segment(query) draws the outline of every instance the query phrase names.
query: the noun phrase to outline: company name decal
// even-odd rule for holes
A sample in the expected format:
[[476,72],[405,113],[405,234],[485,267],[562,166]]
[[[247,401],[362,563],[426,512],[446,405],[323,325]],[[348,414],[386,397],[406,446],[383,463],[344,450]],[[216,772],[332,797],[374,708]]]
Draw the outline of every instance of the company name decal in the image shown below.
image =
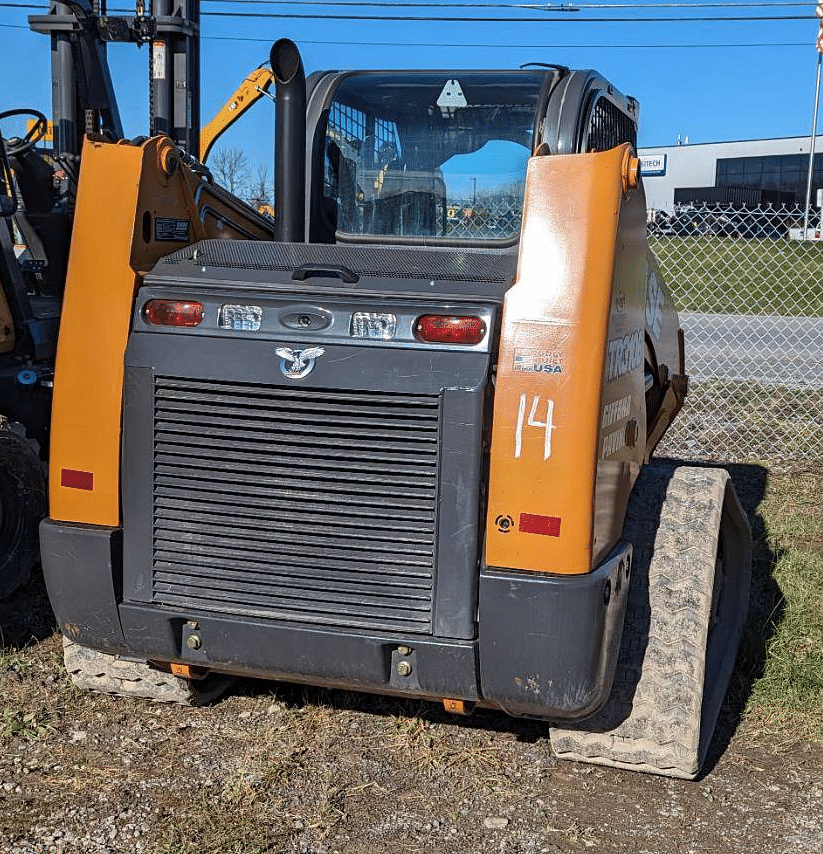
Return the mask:
[[609,433],[604,439],[601,454],[601,458],[607,458],[626,445],[626,430],[622,428]]
[[661,176],[666,174],[666,166],[667,154],[658,154],[650,155],[646,154],[639,157],[641,165],[641,172],[643,176]]
[[610,403],[604,406],[601,425],[601,429],[606,429],[619,421],[628,417],[630,413],[632,397],[629,395]]
[[632,419],[623,427],[617,429],[609,433],[604,437],[602,445],[601,456],[603,459],[611,456],[622,448],[627,447],[635,448],[638,437],[638,425],[636,420]]
[[641,366],[644,354],[643,337],[639,329],[622,337],[609,340],[607,347],[607,380],[612,381]]

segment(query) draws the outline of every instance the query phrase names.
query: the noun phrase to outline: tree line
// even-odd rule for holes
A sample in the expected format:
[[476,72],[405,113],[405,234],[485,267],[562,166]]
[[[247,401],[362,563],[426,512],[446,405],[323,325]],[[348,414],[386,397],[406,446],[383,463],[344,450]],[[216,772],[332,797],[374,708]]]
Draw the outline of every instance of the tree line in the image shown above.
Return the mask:
[[259,163],[254,171],[244,152],[238,148],[219,148],[214,150],[208,164],[210,170],[218,183],[233,194],[241,198],[256,209],[266,206],[273,207],[273,189],[268,167]]

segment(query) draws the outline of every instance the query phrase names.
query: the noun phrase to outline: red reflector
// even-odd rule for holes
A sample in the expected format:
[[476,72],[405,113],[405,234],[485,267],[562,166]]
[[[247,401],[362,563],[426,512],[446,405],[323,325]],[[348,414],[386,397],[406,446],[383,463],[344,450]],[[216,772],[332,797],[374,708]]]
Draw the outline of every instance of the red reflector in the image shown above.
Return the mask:
[[486,324],[481,318],[473,316],[451,316],[426,315],[419,317],[416,326],[416,334],[421,340],[432,343],[475,345],[481,342],[486,334]]
[[93,473],[89,472],[76,470],[61,469],[61,486],[89,491],[93,490]]
[[203,316],[203,306],[198,302],[155,299],[149,301],[144,305],[142,313],[145,320],[154,325],[162,325],[178,327],[195,327],[201,323]]
[[553,517],[533,514],[521,513],[520,515],[518,528],[520,532],[537,534],[555,537],[560,537],[561,518],[557,517]]

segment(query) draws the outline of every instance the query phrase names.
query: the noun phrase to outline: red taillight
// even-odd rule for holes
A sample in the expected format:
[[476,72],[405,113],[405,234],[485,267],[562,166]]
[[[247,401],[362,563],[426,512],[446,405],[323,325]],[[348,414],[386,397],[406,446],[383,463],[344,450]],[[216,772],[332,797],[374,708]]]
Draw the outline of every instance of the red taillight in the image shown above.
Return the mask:
[[145,320],[154,325],[161,325],[179,327],[194,327],[199,325],[203,318],[203,308],[200,302],[156,299],[147,302],[143,307],[142,313]]
[[472,345],[479,344],[486,336],[486,324],[481,318],[473,316],[453,316],[425,315],[418,318],[415,330],[417,335],[421,340],[432,343]]

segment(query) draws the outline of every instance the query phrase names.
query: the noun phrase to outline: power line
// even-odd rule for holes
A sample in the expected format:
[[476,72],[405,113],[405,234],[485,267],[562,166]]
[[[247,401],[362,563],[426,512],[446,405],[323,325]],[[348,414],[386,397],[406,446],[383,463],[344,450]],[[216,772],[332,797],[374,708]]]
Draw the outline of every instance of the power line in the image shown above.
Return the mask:
[[[578,8],[596,9],[601,8],[697,8],[750,7],[806,7],[809,0],[805,2],[740,2],[698,3],[634,3],[612,4],[605,3],[601,4],[570,4]],[[346,0],[334,0],[334,2],[343,2]],[[274,0],[274,2],[282,2],[282,0]],[[309,2],[317,2],[317,0],[309,0]]]
[[[322,20],[373,22],[377,21],[438,23],[446,22],[467,23],[613,23],[742,23],[817,20],[813,13],[802,15],[760,15],[665,17],[653,16],[631,18],[619,17],[593,17],[583,18],[575,16],[548,17],[480,16],[436,16],[339,14],[334,15],[300,12],[244,12],[242,17],[265,19]],[[15,8],[41,10],[40,5],[4,1],[0,3],[0,8]],[[202,11],[200,16],[219,17],[236,17],[238,12]],[[215,0],[219,2],[229,2],[235,5],[250,5],[258,0]],[[130,13],[130,9],[114,9],[110,11]],[[539,11],[528,6],[524,11]],[[703,4],[702,9],[710,8]]]
[[656,8],[674,9],[679,8],[691,8],[710,9],[717,8],[808,7],[809,2],[742,2],[698,3],[618,3],[588,4],[571,3],[565,4],[455,2],[409,2],[409,0],[388,0],[384,2],[349,0],[202,0],[209,3],[253,4],[275,6],[297,6],[407,8],[445,8],[518,9],[556,13],[561,12],[567,13],[582,10]]
[[[580,43],[568,44],[531,44],[505,45],[498,43],[468,43],[416,42],[362,41],[354,42],[343,40],[311,40],[299,39],[301,45],[371,46],[382,47],[482,48],[495,49],[507,48],[527,50],[562,49],[570,48],[583,49],[752,49],[783,47],[808,47],[808,42],[706,43],[697,43],[607,44],[603,43],[591,44]],[[207,41],[226,41],[271,44],[271,39],[239,36],[223,36],[201,35],[201,39]],[[0,23],[0,27],[29,31],[31,29],[23,25]]]
[[[526,11],[555,12],[569,12],[579,10],[657,8],[667,9],[688,8],[699,8],[705,10],[716,8],[757,8],[770,7],[775,8],[806,7],[808,2],[737,2],[703,3],[626,3],[604,4],[563,4],[553,5],[524,3],[434,2],[419,3],[406,0],[388,0],[384,2],[348,0],[202,0],[209,3],[226,3],[237,5],[354,7],[437,8],[486,8],[519,9]],[[0,7],[10,8],[41,9],[43,4],[0,2]],[[717,20],[714,16],[699,20]],[[300,17],[299,12],[286,17]],[[740,21],[751,20],[745,17],[738,17]],[[811,14],[797,18],[815,17]],[[129,9],[112,10],[129,12]],[[453,20],[438,18],[432,20]],[[500,17],[493,20],[507,20]],[[656,18],[652,20],[668,20]]]
[[[517,23],[521,24],[546,23],[620,23],[624,24],[651,23],[739,23],[817,20],[814,14],[782,16],[775,15],[747,16],[702,16],[680,17],[639,17],[635,18],[615,17],[582,18],[567,16],[552,18],[499,16],[490,17],[440,16],[436,17],[401,15],[362,15],[346,14],[332,15],[315,13],[242,12],[243,16],[248,18],[369,22],[376,21],[438,23],[450,22],[465,23]],[[237,11],[228,12],[204,11],[200,15],[214,17],[237,17]],[[240,5],[248,0],[234,0]]]
[[[298,39],[301,45],[400,47],[469,48],[500,49],[504,48],[528,50],[563,49],[569,48],[584,49],[698,49],[763,49],[783,47],[808,47],[808,42],[760,42],[738,43],[664,43],[627,44],[623,42],[615,44],[599,43],[582,43],[528,44],[506,45],[498,43],[470,43],[371,41],[329,40],[316,40]],[[201,34],[201,39],[207,41],[226,41],[271,44],[271,39],[228,35],[219,36]],[[29,27],[23,25],[0,23],[0,27],[30,31]]]
[[[498,43],[471,43],[397,42],[375,41],[324,41],[299,39],[299,44],[351,46],[411,47],[478,48],[504,48],[528,50],[557,49],[611,49],[615,48],[626,49],[707,49],[791,47],[809,47],[809,42],[779,43],[704,43],[676,44],[583,44],[575,42],[574,44],[529,44],[505,45]],[[250,42],[271,44],[271,39],[236,36],[203,36],[202,39]]]

